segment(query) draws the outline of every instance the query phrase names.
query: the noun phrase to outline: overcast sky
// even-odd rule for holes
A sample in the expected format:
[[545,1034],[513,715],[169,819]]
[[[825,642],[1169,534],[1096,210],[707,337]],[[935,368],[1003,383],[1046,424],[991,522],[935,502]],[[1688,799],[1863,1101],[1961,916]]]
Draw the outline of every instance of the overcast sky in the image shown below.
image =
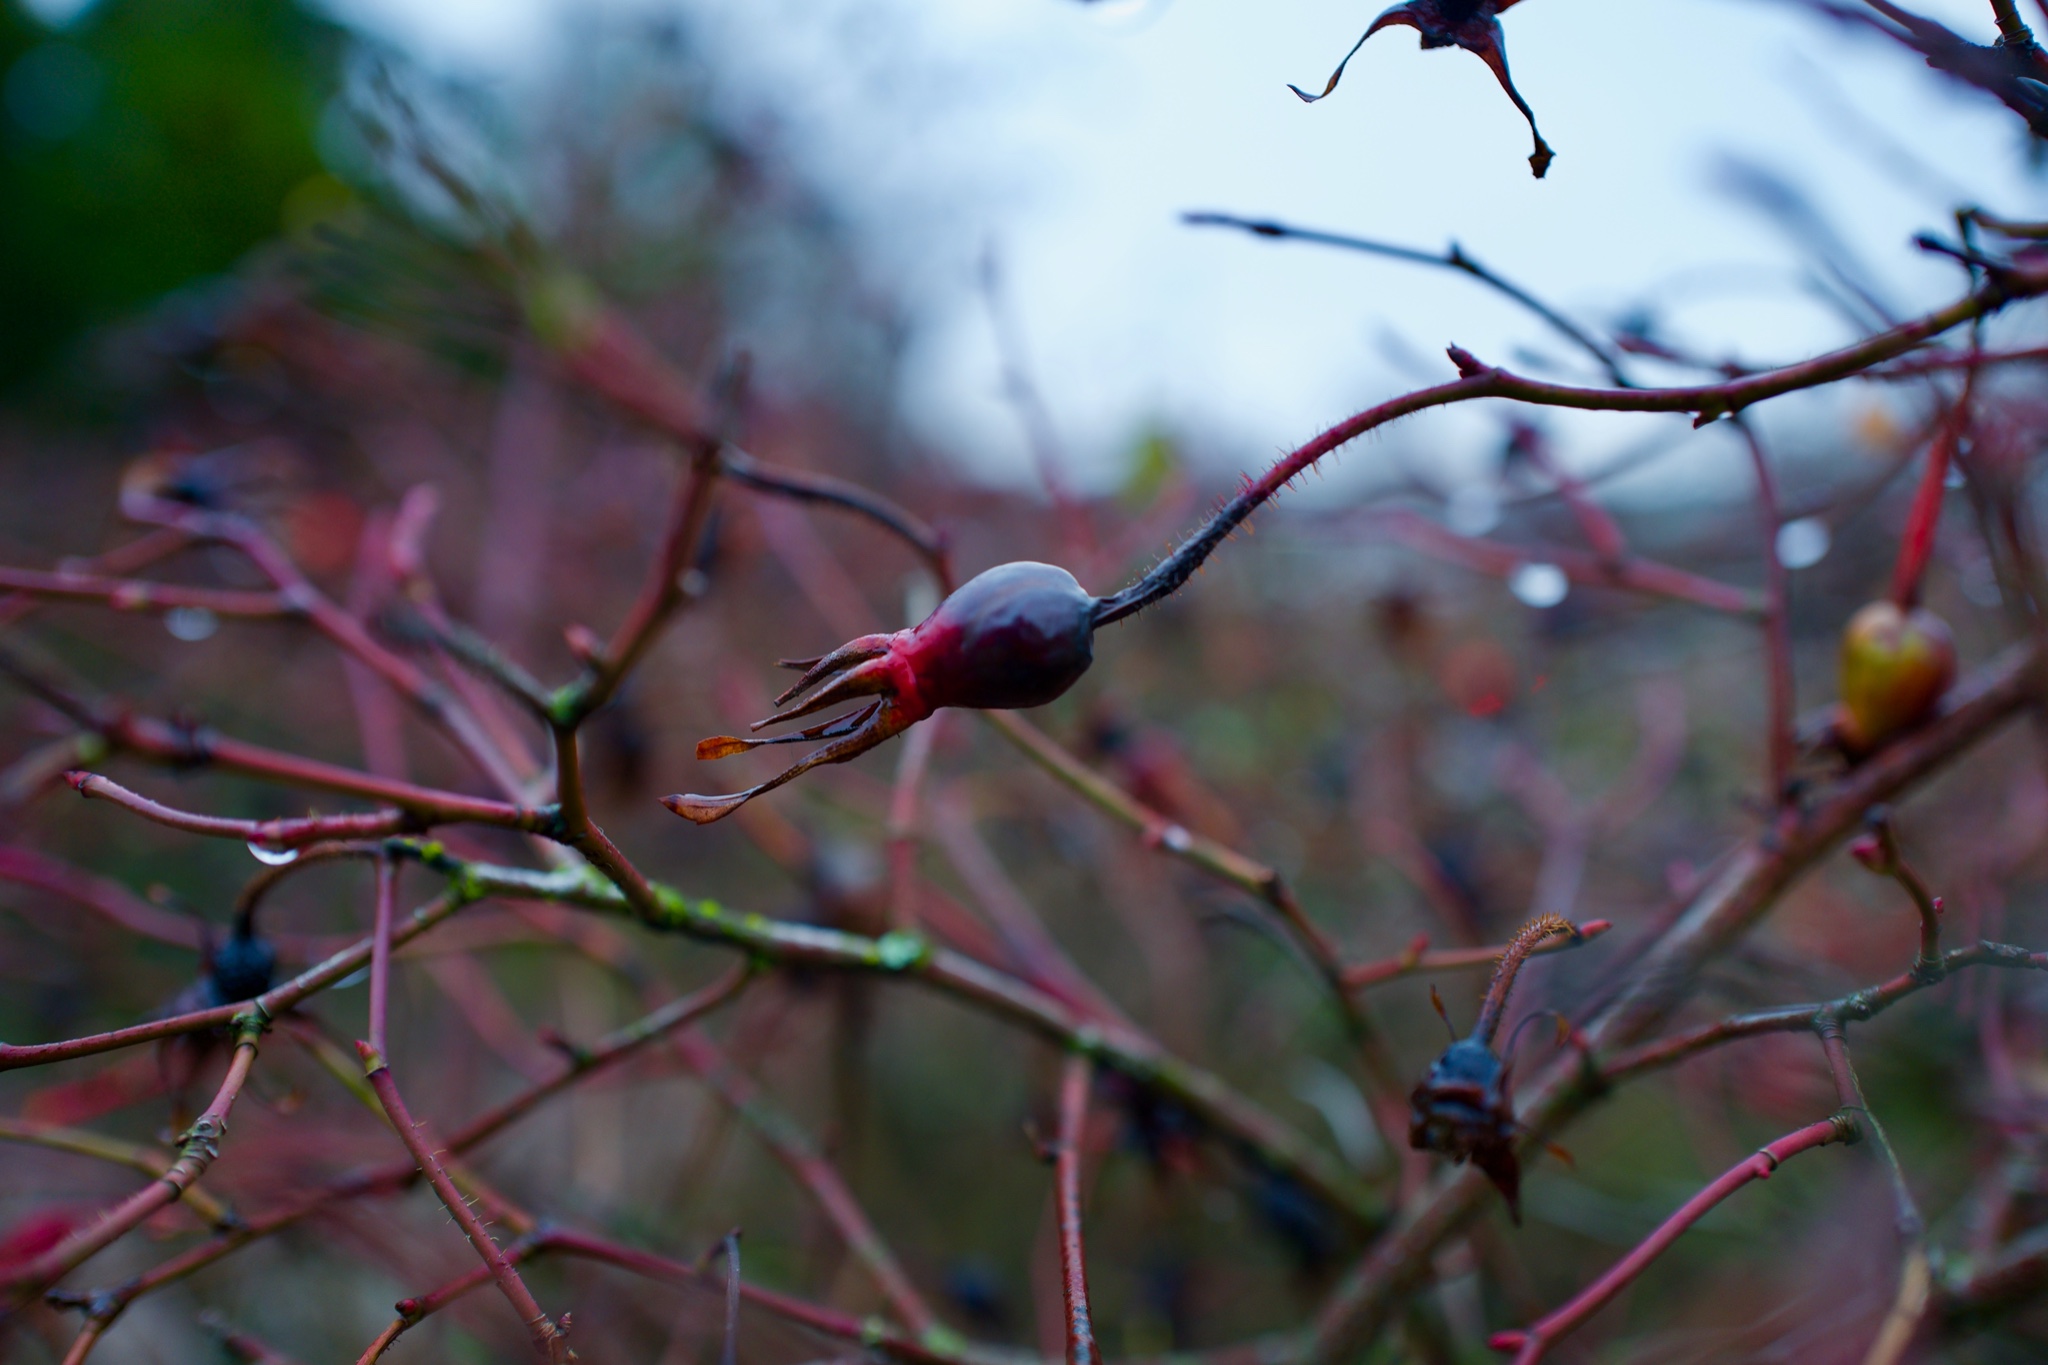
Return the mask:
[[[1503,20],[1517,79],[1559,156],[1545,181],[1529,176],[1527,130],[1478,60],[1457,51],[1420,52],[1410,29],[1376,36],[1326,103],[1301,105],[1285,83],[1317,88],[1377,7],[1313,0],[666,0],[696,18],[727,90],[784,121],[794,154],[847,205],[882,276],[914,304],[921,325],[907,395],[921,431],[998,475],[1028,468],[1018,426],[999,400],[991,334],[974,289],[974,263],[986,242],[999,245],[1038,379],[1081,477],[1111,480],[1136,433],[1157,422],[1256,464],[1358,406],[1447,373],[1446,342],[1507,362],[1531,348],[1564,357],[1538,325],[1467,281],[1441,272],[1178,224],[1182,210],[1219,208],[1438,249],[1454,237],[1478,258],[1596,322],[1644,299],[1660,304],[1674,334],[1708,351],[1786,359],[1847,339],[1847,323],[1799,287],[1800,254],[1760,216],[1719,189],[1724,157],[1739,157],[1795,178],[1901,310],[1932,304],[1956,289],[1956,271],[1909,249],[1914,231],[1944,228],[1958,195],[2017,213],[2041,209],[2048,197],[2024,169],[2016,121],[1987,100],[1952,90],[1906,53],[1802,14],[1789,0],[1530,0]],[[334,0],[339,13],[466,73],[515,84],[563,19],[550,0]],[[1453,414],[1417,419],[1403,434],[1454,452],[1475,446],[1492,418]],[[1982,40],[1994,36],[1983,0],[1920,0],[1920,9]],[[1642,427],[1610,421],[1581,444],[1621,446]]]

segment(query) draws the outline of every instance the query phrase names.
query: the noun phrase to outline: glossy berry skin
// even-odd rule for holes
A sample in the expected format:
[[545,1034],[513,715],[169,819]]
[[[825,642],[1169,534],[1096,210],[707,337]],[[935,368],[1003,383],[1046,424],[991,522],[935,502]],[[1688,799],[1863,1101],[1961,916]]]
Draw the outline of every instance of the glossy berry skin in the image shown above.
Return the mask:
[[774,778],[746,791],[711,797],[682,794],[664,798],[667,808],[698,824],[718,820],[751,799],[821,764],[844,762],[872,748],[945,707],[1020,709],[1046,704],[1064,694],[1092,664],[1092,635],[1103,607],[1064,568],[1022,560],[991,568],[954,591],[921,624],[903,631],[859,637],[818,658],[785,663],[805,672],[776,702],[781,705],[816,687],[807,699],[753,725],[753,729],[803,717],[861,696],[879,699],[834,721],[767,740],[720,736],[699,742],[697,757],[713,760],[766,744],[811,740],[831,741]]
[[1860,608],[1843,632],[1840,661],[1840,710],[1836,727],[1843,746],[1851,755],[1863,755],[1925,720],[1951,685],[1956,673],[1956,651],[1949,629],[1939,616],[1921,607],[1905,612],[1891,601],[1877,601]]
[[239,929],[212,953],[206,987],[215,1004],[238,1003],[262,995],[272,987],[276,966],[276,949],[268,941]]
[[1091,665],[1094,600],[1066,570],[1049,564],[1024,561],[1001,565],[982,573],[955,591],[922,623],[897,637],[899,650],[923,701],[932,710],[950,706],[986,709],[1022,709],[1046,704],[1063,695]]
[[1500,1191],[1519,1225],[1519,1164],[1513,1147],[1516,1129],[1505,1064],[1488,1044],[1473,1036],[1453,1043],[1437,1060],[1411,1096],[1410,1145],[1418,1150],[1432,1151],[1477,1165]]

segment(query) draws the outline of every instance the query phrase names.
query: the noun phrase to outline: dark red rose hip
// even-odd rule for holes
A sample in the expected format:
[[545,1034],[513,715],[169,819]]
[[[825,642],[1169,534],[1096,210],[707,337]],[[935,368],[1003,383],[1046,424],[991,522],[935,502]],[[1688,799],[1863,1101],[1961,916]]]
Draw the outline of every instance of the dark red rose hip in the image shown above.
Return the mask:
[[833,721],[769,739],[716,736],[697,745],[699,759],[720,758],[762,745],[817,740],[831,741],[771,780],[744,791],[720,796],[674,795],[663,799],[667,808],[699,824],[717,820],[751,799],[821,764],[842,762],[864,753],[942,708],[1019,709],[1044,705],[1065,693],[1092,663],[1092,637],[1101,605],[1064,568],[1028,560],[996,566],[962,585],[920,624],[904,631],[859,637],[816,659],[783,662],[805,672],[776,702],[782,706],[823,682],[809,698],[754,724],[753,729],[817,713],[849,699],[872,696],[879,699]]

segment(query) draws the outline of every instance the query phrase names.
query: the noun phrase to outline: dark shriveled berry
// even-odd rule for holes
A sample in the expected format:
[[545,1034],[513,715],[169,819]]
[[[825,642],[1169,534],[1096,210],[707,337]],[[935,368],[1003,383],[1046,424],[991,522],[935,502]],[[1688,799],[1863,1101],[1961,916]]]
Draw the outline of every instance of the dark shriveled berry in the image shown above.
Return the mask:
[[1433,1152],[1477,1166],[1503,1195],[1515,1223],[1520,1224],[1519,1193],[1520,1168],[1516,1147],[1521,1128],[1515,1117],[1511,1088],[1511,1067],[1492,1046],[1505,1013],[1508,996],[1523,964],[1542,944],[1564,936],[1578,942],[1586,932],[1559,916],[1545,914],[1524,925],[1503,951],[1471,1035],[1451,1043],[1412,1093],[1409,1141],[1414,1149]]
[[1432,1066],[1411,1097],[1410,1146],[1418,1150],[1430,1151],[1478,1166],[1502,1194],[1515,1222],[1519,1223],[1519,1164],[1515,1151],[1517,1128],[1505,1065],[1488,1043],[1470,1036],[1451,1045]]
[[257,936],[247,926],[237,925],[235,932],[212,953],[208,968],[207,985],[214,1004],[230,1004],[256,998],[270,989],[274,979],[277,957],[275,947],[267,940]]
[[[804,673],[776,702],[787,707],[753,726],[753,730],[820,712],[857,697],[878,699],[836,719],[771,739],[714,736],[697,745],[698,759],[718,759],[762,745],[821,740],[829,742],[774,778],[748,790],[721,796],[681,794],[664,798],[663,805],[695,823],[710,823],[817,765],[848,761],[944,708],[1019,709],[1046,704],[1064,694],[1092,664],[1092,636],[1105,607],[1061,567],[1026,560],[993,567],[955,590],[919,625],[903,631],[859,637],[818,658],[784,663]],[[807,700],[786,705],[809,691]]]

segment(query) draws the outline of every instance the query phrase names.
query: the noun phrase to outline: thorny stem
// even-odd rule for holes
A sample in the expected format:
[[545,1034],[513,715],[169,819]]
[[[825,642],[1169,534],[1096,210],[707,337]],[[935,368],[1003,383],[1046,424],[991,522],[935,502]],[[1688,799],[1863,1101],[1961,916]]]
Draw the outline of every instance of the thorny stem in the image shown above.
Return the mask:
[[1455,347],[1450,353],[1462,376],[1457,380],[1400,395],[1340,422],[1284,457],[1225,504],[1156,567],[1126,589],[1100,601],[1095,618],[1098,626],[1122,619],[1166,597],[1186,583],[1218,545],[1263,504],[1326,455],[1366,433],[1402,417],[1442,406],[1484,398],[1503,398],[1535,405],[1585,410],[1693,413],[1696,425],[1738,414],[1758,402],[1846,378],[1971,320],[1998,311],[2011,302],[2048,292],[2048,269],[2017,266],[1983,284],[1953,304],[1807,361],[1711,384],[1650,389],[1598,389],[1532,380],[1480,362]]
[[[1873,759],[1847,779],[1848,790],[1816,808],[1814,828],[1789,844],[1773,838],[1771,855],[1759,866],[1755,854],[1734,857],[1695,909],[1714,908],[1707,921],[1750,913],[1767,901],[1770,890],[1814,852],[1808,845],[1830,841],[1847,820],[1829,811],[1861,810],[1959,751],[2022,701],[2025,659],[2007,659],[1957,689],[1946,716]],[[1398,1263],[1448,1230],[1479,1190],[1460,1193],[1456,1180],[1448,1190],[1418,1211],[1395,1237],[1376,1251],[1363,1270],[1373,1276],[1376,1266]],[[227,1244],[216,1242],[163,1267],[158,1283],[189,1272],[248,1240],[309,1210],[304,1206],[263,1221],[250,1233]],[[1346,1320],[1332,1315],[1373,1311],[1373,1278],[1345,1287],[1325,1318],[1337,1323]],[[562,874],[533,874],[504,869],[509,894],[530,896],[546,883],[562,884]],[[1551,1095],[1542,1097],[1553,1119],[1567,1111]],[[473,875],[461,878],[473,895],[486,894],[486,889]],[[1704,930],[1681,923],[1681,938],[1700,939]],[[360,965],[366,952],[328,977],[329,982]],[[459,901],[449,898],[440,913],[451,913]],[[463,868],[445,862],[441,865],[461,876]],[[2007,957],[2027,958],[2017,950],[2003,950]]]
[[[613,861],[598,864],[617,889],[596,887],[572,870],[559,878],[499,868],[520,896],[540,885],[563,892],[554,898],[611,909],[623,904],[657,927],[679,928],[782,960],[916,974],[1160,1086],[1212,1122],[1237,1132],[1260,1158],[1297,1169],[1316,1186],[1314,1150],[1287,1151],[1289,1135],[1194,1071],[1157,1052],[1147,1039],[1097,1035],[1013,980],[906,935],[908,944],[731,921],[714,907],[693,906],[646,881],[593,827],[582,841]],[[1549,405],[1639,411],[1691,411],[1705,419],[1738,411],[1748,403],[1841,377],[1901,353],[1947,327],[2048,289],[2048,279],[2015,267],[1949,308],[1801,365],[1690,389],[1604,391],[1536,383],[1455,354],[1464,378],[1363,412],[1300,449],[1251,486],[1167,562],[1110,604],[1113,620],[1175,590],[1229,533],[1291,478],[1345,441],[1401,415],[1471,398],[1496,397]],[[1734,860],[1648,960],[1648,980],[1633,985],[1593,1023],[1600,1042],[1626,1041],[1672,1009],[1696,965],[1756,917],[1793,873],[1841,832],[1840,798],[1855,793],[1865,803],[1918,778],[2011,710],[2006,666],[1959,690],[1942,717],[1849,775],[1842,792],[1778,823],[1769,842]],[[1400,1263],[1452,1227],[1470,1200],[1456,1179],[1380,1246],[1326,1312],[1317,1347],[1374,1315],[1380,1284],[1412,1273]],[[0,1066],[92,1052],[220,1022],[202,1011],[156,1025],[56,1045],[59,1055],[28,1047],[0,1051]],[[477,868],[435,853],[428,859],[458,882],[456,888],[395,933],[417,932],[491,889]],[[290,1003],[346,974],[372,952],[359,944],[262,998]],[[1584,1098],[1554,1081],[1527,1106],[1539,1125],[1558,1122]],[[193,737],[164,728],[161,757],[197,757]],[[328,974],[343,959],[360,954],[346,967]]]
[[446,1209],[487,1267],[500,1290],[529,1333],[537,1358],[552,1365],[575,1359],[560,1328],[543,1311],[514,1268],[455,1185],[407,1109],[382,1055],[365,1043],[358,1043],[367,1079],[392,1126]]
[[1570,1301],[1525,1330],[1496,1333],[1490,1343],[1496,1350],[1515,1351],[1514,1365],[1533,1365],[1561,1338],[1575,1329],[1629,1285],[1688,1228],[1749,1182],[1768,1178],[1787,1160],[1803,1152],[1848,1139],[1851,1129],[1844,1117],[1838,1114],[1781,1137],[1730,1169],[1691,1198],[1631,1252]]
[[[1413,974],[1497,965],[1511,946],[1506,944],[1481,947],[1430,951],[1427,947],[1427,935],[1417,937],[1401,955],[1375,962],[1351,965],[1343,970],[1344,985],[1350,990],[1362,990]],[[1579,925],[1575,935],[1563,938],[1551,938],[1533,947],[1530,956],[1541,955],[1575,948],[1603,934],[1613,926],[1608,920],[1592,920]]]
[[1083,1146],[1093,1066],[1086,1054],[1073,1053],[1064,1061],[1060,1088],[1058,1132],[1053,1154],[1054,1159],[1065,1325],[1067,1365],[1096,1365],[1098,1355],[1090,1317],[1082,1224],[1082,1174]]
[[[1372,1226],[1384,1215],[1381,1203],[1348,1169],[1317,1145],[1215,1076],[1170,1055],[1153,1039],[1124,1023],[1086,1018],[1044,992],[970,958],[906,933],[877,939],[727,911],[708,901],[692,901],[648,881],[608,843],[591,843],[592,861],[611,879],[605,860],[617,859],[618,878],[605,885],[578,868],[548,873],[461,861],[434,847],[395,841],[390,845],[449,877],[455,888],[393,931],[396,947],[471,900],[490,895],[549,900],[633,915],[651,927],[728,945],[766,962],[907,976],[1021,1025],[1062,1046],[1085,1046],[1104,1062],[1173,1098],[1252,1158],[1291,1175],[1355,1221]],[[61,1043],[0,1047],[0,1070],[100,1052],[223,1023],[233,1007],[220,1007]],[[368,962],[367,938],[260,998],[275,1014]]]
[[1541,945],[1559,938],[1574,939],[1581,938],[1581,931],[1568,921],[1555,914],[1543,914],[1535,918],[1516,933],[1502,952],[1482,1003],[1472,1036],[1490,1046],[1504,1017],[1509,996],[1523,964]]

